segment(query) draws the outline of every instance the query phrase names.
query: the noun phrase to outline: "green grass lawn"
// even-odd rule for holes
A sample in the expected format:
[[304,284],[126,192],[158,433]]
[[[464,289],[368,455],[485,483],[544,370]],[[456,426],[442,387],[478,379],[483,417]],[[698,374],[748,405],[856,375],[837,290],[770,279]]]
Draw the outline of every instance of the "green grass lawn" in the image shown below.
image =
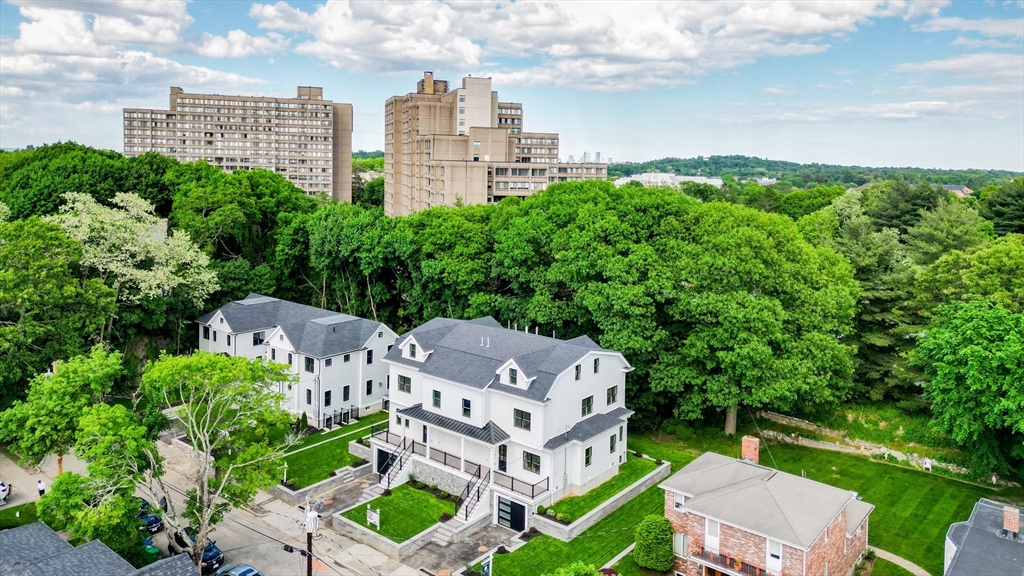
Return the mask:
[[[0,530],[17,527],[38,521],[37,510],[35,502],[29,502],[15,506],[7,506],[0,508]],[[20,512],[20,517],[15,516]]]
[[[328,478],[333,471],[352,464],[359,458],[348,452],[348,443],[369,434],[369,430],[362,430],[376,423],[386,420],[389,415],[385,412],[380,412],[362,419],[357,423],[337,428],[326,433],[321,433],[303,437],[285,458],[288,468],[288,479],[296,489],[304,488]],[[313,446],[321,442],[326,443],[296,452],[304,447]]]
[[[775,461],[779,469],[794,474],[806,471],[808,478],[858,492],[863,499],[876,507],[870,518],[869,544],[906,558],[935,575],[942,574],[944,537],[950,524],[968,518],[975,502],[981,497],[1019,502],[1024,501],[1022,490],[993,490],[912,469],[876,462],[858,455],[819,450],[805,447],[780,444],[761,449],[761,463],[771,467]],[[630,436],[629,448],[673,463],[674,469],[707,449],[735,457],[739,454],[740,439],[721,437],[710,431],[685,443],[666,435]]]
[[613,566],[613,569],[619,572],[620,576],[668,576],[673,572],[660,572],[640,567],[634,560],[631,553],[623,558]]
[[[880,558],[876,558],[871,574],[873,576],[913,576],[912,573],[893,563]],[[939,573],[931,573],[937,576],[942,573]]]
[[655,462],[647,459],[628,456],[626,462],[619,467],[619,472],[613,477],[583,495],[564,498],[551,507],[557,514],[565,514],[572,523],[637,481],[656,468]]
[[[392,495],[379,497],[343,513],[344,517],[386,537],[391,540],[400,543],[408,540],[439,521],[442,513],[455,514],[455,503],[439,499],[427,492],[402,484],[392,490]],[[380,510],[380,530],[366,523],[366,505]]]
[[[294,451],[321,442],[344,436],[349,436],[356,430],[387,420],[389,413],[381,411],[366,417],[362,418],[356,423],[334,428],[329,431],[303,436],[290,451]],[[360,436],[369,434],[369,430],[365,430]]]
[[613,558],[634,541],[636,525],[647,515],[662,513],[664,504],[664,491],[656,486],[643,492],[636,497],[568,543],[546,535],[540,535],[533,538],[525,545],[509,554],[494,556],[494,573],[503,576],[536,576],[549,573],[562,566],[580,561],[599,567]]

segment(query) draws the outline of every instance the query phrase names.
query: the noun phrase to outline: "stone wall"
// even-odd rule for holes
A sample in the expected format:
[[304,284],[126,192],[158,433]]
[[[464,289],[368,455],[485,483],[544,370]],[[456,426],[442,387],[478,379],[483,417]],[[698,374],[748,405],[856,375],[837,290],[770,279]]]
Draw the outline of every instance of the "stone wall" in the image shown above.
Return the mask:
[[567,525],[562,524],[548,517],[534,513],[531,517],[532,525],[539,531],[566,542],[571,540],[610,514],[645,490],[655,485],[671,473],[671,465],[665,461],[661,466],[606,501],[571,524]]
[[[431,540],[440,523],[436,523],[422,532],[402,543],[397,543],[373,531],[342,516],[343,510],[332,515],[332,528],[338,531],[343,535],[395,558],[400,560],[408,556]],[[352,508],[366,508],[367,503],[363,502]]]
[[407,472],[417,480],[428,485],[435,485],[440,489],[455,495],[460,495],[469,481],[451,472],[446,471],[443,467],[430,465],[422,461],[417,458],[413,458],[407,465]]

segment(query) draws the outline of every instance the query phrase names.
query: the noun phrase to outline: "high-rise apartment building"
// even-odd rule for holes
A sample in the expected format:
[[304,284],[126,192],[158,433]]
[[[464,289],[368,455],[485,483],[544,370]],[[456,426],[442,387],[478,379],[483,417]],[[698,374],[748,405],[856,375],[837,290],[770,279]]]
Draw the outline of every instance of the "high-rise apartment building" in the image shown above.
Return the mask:
[[523,129],[523,104],[499,101],[497,92],[491,90],[491,78],[465,77],[460,88],[450,89],[447,81],[435,80],[430,71],[417,83],[417,92],[390,98],[385,105],[385,210],[388,215],[401,215],[440,205],[495,203],[508,196],[526,197],[554,182],[605,178],[607,168],[604,164],[559,163],[558,133],[528,132]]
[[296,98],[285,98],[187,93],[177,87],[170,87],[169,110],[124,108],[124,155],[137,156],[152,151],[186,162],[204,160],[226,171],[264,169],[280,174],[308,194],[325,193],[340,201],[351,201],[352,139],[353,105],[323,100],[323,88],[299,86]]

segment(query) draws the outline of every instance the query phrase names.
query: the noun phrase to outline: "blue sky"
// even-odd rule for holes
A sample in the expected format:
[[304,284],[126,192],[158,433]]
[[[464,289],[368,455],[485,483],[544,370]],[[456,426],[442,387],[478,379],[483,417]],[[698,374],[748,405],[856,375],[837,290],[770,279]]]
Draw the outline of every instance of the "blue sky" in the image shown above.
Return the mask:
[[0,147],[67,140],[121,150],[121,107],[166,107],[169,85],[203,93],[292,95],[297,85],[323,85],[326,97],[355,105],[354,148],[379,149],[383,146],[383,103],[388,97],[413,91],[424,69],[454,83],[467,74],[491,76],[501,99],[524,103],[526,130],[560,132],[562,158],[593,150],[620,161],[719,154],[742,154],[794,161],[887,166],[1024,169],[1024,1],[683,2],[376,2],[120,1],[18,0],[0,3]]

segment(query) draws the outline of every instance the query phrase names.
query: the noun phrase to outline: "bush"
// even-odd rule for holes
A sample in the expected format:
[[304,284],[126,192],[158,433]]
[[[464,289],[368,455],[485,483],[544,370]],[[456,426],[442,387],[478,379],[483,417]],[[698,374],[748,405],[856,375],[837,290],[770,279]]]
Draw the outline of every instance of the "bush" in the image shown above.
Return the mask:
[[387,488],[383,491],[382,495],[387,497],[392,495],[392,491],[388,488]]
[[509,550],[503,545],[501,546],[500,546],[495,550],[495,554],[508,554]]
[[446,513],[442,513],[439,519],[439,522],[446,522],[452,519],[453,515],[449,513],[445,512]]
[[563,513],[557,513],[556,516],[556,520],[559,522],[567,524],[570,523],[570,519],[568,515]]
[[659,427],[659,431],[666,434],[675,434],[676,430],[680,425],[684,425],[681,420],[675,419],[666,419],[661,423]]
[[680,426],[675,429],[675,434],[676,438],[682,441],[686,441],[692,439],[694,435],[694,430],[687,426]]
[[865,555],[865,558],[869,560],[874,560],[876,557],[875,551],[873,549],[869,549]]
[[581,561],[577,561],[569,565],[560,567],[555,571],[544,576],[600,576],[600,574],[593,565],[588,565]]
[[538,505],[536,513],[539,515],[544,515],[547,508],[542,505]]
[[636,543],[633,553],[633,558],[639,566],[662,572],[671,569],[674,563],[673,540],[673,530],[668,519],[663,516],[649,515],[638,526],[636,532]]
[[546,511],[545,515],[553,518],[556,517],[556,513],[555,510],[549,508]]

